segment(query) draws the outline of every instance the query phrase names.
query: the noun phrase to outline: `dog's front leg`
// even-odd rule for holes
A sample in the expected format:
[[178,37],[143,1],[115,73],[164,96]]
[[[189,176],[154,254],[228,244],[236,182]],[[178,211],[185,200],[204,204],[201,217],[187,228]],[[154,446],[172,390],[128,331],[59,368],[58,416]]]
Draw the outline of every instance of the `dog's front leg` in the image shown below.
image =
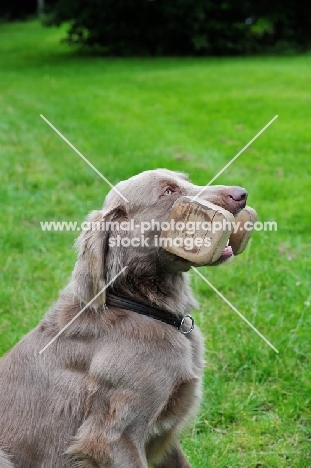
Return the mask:
[[160,464],[156,465],[156,468],[191,468],[191,467],[184,454],[179,444],[173,448],[170,452],[166,454],[164,458]]
[[67,450],[66,455],[69,457],[72,467],[87,468],[148,468],[148,466],[144,456],[130,440],[125,435],[118,440],[109,443],[100,436],[96,436],[96,440],[77,442]]
[[73,443],[66,449],[66,455],[70,461],[69,466],[83,468],[148,468],[145,454],[143,449],[141,449],[130,434],[113,424],[109,426],[97,426],[95,418],[89,417],[80,428]]

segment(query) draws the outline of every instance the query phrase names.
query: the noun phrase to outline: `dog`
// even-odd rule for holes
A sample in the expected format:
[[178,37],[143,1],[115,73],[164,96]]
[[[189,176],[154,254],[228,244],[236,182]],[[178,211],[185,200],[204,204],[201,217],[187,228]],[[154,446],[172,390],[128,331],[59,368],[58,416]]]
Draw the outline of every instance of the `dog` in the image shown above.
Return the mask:
[[[87,220],[87,226],[77,240],[78,258],[68,285],[37,327],[25,336],[0,362],[0,468],[190,468],[179,442],[180,432],[195,416],[200,403],[203,365],[203,340],[198,328],[193,326],[189,312],[198,306],[188,282],[188,272],[192,263],[153,244],[125,245],[115,240],[140,238],[139,225],[150,220],[165,221],[175,201],[182,196],[194,197],[199,194],[201,199],[214,203],[235,215],[246,205],[247,191],[240,187],[215,186],[203,187],[193,185],[185,174],[164,169],[143,172],[117,184],[108,194],[101,210],[91,212]],[[131,229],[120,230],[120,224],[135,220]],[[152,227],[148,232],[147,240],[154,240],[156,233]],[[106,229],[93,229],[94,223],[105,223]],[[226,255],[218,260],[217,264],[227,259]],[[52,340],[50,346],[40,352]]]

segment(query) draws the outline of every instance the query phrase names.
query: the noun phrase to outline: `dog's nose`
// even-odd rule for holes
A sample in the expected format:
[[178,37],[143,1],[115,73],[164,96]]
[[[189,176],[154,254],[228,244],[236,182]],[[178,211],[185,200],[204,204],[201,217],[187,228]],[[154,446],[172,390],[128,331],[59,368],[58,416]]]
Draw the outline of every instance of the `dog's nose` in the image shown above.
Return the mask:
[[229,190],[227,191],[226,202],[226,208],[234,214],[238,212],[246,206],[246,202],[248,195],[248,193],[244,188],[236,186],[229,187]]
[[232,188],[231,186],[228,195],[228,197],[238,204],[242,204],[246,202],[248,195],[248,194],[247,190],[241,187],[237,186],[233,186]]

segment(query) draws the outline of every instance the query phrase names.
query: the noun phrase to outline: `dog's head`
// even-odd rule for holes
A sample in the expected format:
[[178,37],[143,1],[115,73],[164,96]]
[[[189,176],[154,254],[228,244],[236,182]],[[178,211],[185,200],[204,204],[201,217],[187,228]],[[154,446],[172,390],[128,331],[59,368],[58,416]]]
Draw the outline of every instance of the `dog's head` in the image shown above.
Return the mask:
[[[169,219],[174,204],[182,197],[195,197],[199,196],[198,200],[212,203],[232,216],[236,216],[245,208],[248,192],[241,187],[229,186],[197,186],[191,183],[185,174],[164,169],[158,169],[143,172],[127,180],[119,182],[115,188],[109,192],[105,200],[102,210],[91,212],[87,219],[87,229],[82,232],[76,243],[79,253],[79,257],[73,273],[73,279],[78,296],[83,302],[87,303],[111,280],[125,267],[127,267],[127,276],[150,278],[166,273],[179,273],[187,270],[195,263],[185,255],[181,256],[161,246],[161,234],[163,226]],[[221,263],[233,255],[231,247],[225,246],[213,264]],[[95,303],[104,303],[104,293]]]

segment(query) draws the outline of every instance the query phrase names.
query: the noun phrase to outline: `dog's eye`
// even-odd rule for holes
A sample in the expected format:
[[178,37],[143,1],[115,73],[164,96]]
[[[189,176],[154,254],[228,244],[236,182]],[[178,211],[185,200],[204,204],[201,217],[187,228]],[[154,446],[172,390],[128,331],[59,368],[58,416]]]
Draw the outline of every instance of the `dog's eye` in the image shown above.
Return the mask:
[[169,188],[167,188],[164,193],[164,195],[170,195],[174,192]]

